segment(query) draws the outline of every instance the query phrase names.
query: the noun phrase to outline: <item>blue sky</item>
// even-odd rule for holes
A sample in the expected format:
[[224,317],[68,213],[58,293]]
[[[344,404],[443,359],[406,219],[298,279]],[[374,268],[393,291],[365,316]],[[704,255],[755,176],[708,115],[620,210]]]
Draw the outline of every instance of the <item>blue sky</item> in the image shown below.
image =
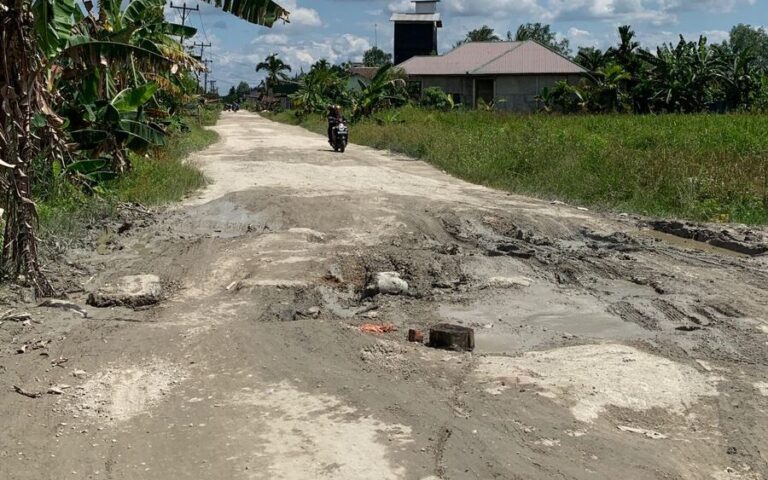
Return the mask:
[[[727,37],[727,32],[734,24],[768,25],[768,0],[442,0],[438,7],[444,18],[444,27],[438,35],[442,53],[469,31],[487,23],[502,35],[525,22],[542,22],[551,24],[558,33],[570,39],[572,47],[591,45],[605,47],[615,42],[617,25],[632,24],[644,46],[654,46],[665,41],[674,41],[681,32],[687,37],[697,37],[702,33],[718,43]],[[323,57],[333,62],[360,60],[363,52],[374,44],[377,29],[379,47],[391,52],[393,30],[388,18],[393,11],[408,11],[411,7],[409,0],[276,0],[291,12],[291,23],[277,24],[271,29],[249,24],[220,11],[204,3],[200,4],[200,12],[191,13],[187,23],[200,29],[194,41],[212,42],[213,76],[222,92],[242,80],[255,86],[264,76],[255,72],[255,65],[270,53],[277,53],[296,70],[307,67]],[[168,17],[173,20],[176,13],[168,9]],[[195,0],[187,0],[188,5],[195,5]]]

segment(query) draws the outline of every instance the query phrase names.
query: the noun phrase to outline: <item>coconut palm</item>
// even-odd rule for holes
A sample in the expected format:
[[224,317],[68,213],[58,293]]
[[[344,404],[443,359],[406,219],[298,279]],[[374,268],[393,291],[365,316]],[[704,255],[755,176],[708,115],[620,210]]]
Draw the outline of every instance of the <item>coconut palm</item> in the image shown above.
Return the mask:
[[267,90],[274,89],[278,84],[280,80],[286,80],[287,78],[286,72],[291,72],[291,67],[278,57],[278,56],[275,52],[267,57],[263,62],[259,63],[256,67],[256,71],[258,72],[263,70],[267,72],[267,80],[266,82]]
[[565,56],[570,56],[570,41],[566,38],[558,38],[557,32],[553,32],[550,25],[537,22],[538,23],[529,23],[520,25],[514,36],[511,31],[507,32],[507,40],[514,41],[520,42],[525,41],[535,41]]
[[592,47],[581,47],[574,59],[574,61],[592,73],[596,72],[602,68],[606,67],[608,62],[606,55],[600,49]]
[[618,28],[619,38],[619,45],[609,48],[606,54],[613,62],[619,65],[632,75],[637,75],[641,62],[638,56],[640,48],[640,43],[635,40],[636,34],[629,25],[623,25]]
[[495,32],[494,29],[486,25],[484,25],[477,29],[469,31],[464,39],[456,43],[455,48],[465,43],[478,42],[497,42],[502,40]]

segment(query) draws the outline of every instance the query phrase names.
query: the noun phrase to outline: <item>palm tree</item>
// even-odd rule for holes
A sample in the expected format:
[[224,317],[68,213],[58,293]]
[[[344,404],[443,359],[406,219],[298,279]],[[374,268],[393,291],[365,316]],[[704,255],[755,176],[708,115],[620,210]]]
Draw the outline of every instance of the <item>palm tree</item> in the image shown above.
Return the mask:
[[501,38],[495,33],[494,29],[484,24],[483,26],[477,29],[469,31],[464,39],[456,43],[455,48],[465,43],[478,42],[496,42],[501,41]]
[[278,57],[276,53],[274,53],[266,57],[265,61],[258,64],[256,68],[257,72],[264,70],[267,72],[267,79],[266,84],[268,92],[272,89],[277,86],[280,80],[285,80],[287,77],[286,72],[291,72],[291,67]]
[[629,73],[634,76],[638,73],[640,62],[638,58],[638,51],[640,47],[640,43],[635,40],[636,35],[629,25],[623,25],[618,28],[620,41],[618,46],[609,48],[605,55],[609,57],[616,63],[621,66]]
[[595,92],[595,99],[598,103],[597,108],[604,111],[611,112],[616,112],[626,110],[628,96],[626,92],[626,84],[632,77],[619,65],[614,64],[601,68],[595,73],[597,80],[594,88]]
[[583,47],[579,49],[574,61],[592,73],[596,72],[607,65],[607,59],[605,54],[600,49],[592,47]]

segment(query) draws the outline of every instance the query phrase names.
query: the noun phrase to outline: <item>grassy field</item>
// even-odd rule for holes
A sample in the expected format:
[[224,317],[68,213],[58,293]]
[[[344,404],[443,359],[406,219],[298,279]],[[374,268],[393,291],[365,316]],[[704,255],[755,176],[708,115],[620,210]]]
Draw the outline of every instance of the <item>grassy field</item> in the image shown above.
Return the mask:
[[[187,119],[186,124],[189,128],[188,132],[176,133],[166,138],[165,145],[149,153],[147,157],[131,154],[132,171],[118,180],[101,185],[96,195],[87,194],[63,180],[54,188],[49,188],[50,195],[38,203],[42,237],[54,236],[58,238],[76,237],[85,225],[93,224],[114,214],[118,202],[130,202],[152,207],[182,200],[187,195],[205,185],[206,181],[201,171],[183,160],[191,153],[201,150],[218,140],[218,135],[192,119]],[[206,114],[203,123],[210,125],[216,123],[218,112]]]
[[[605,115],[595,116],[508,115],[490,112],[437,112],[407,107],[396,112],[386,112],[351,126],[351,142],[395,151],[423,159],[452,174],[469,181],[510,191],[550,199],[557,199],[596,208],[697,220],[757,224],[768,222],[768,115],[676,115],[652,116]],[[290,111],[272,116],[275,120],[302,125],[321,134],[325,131],[324,119],[319,116],[298,120]]]

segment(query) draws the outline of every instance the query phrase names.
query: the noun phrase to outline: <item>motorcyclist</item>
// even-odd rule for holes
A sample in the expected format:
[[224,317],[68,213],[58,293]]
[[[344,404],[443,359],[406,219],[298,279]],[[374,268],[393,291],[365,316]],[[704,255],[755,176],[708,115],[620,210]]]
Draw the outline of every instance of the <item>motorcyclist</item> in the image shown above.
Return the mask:
[[333,136],[333,130],[335,126],[336,126],[344,120],[341,111],[341,107],[338,105],[330,105],[328,108],[328,115],[327,119],[328,123],[328,140],[332,146],[334,141]]

